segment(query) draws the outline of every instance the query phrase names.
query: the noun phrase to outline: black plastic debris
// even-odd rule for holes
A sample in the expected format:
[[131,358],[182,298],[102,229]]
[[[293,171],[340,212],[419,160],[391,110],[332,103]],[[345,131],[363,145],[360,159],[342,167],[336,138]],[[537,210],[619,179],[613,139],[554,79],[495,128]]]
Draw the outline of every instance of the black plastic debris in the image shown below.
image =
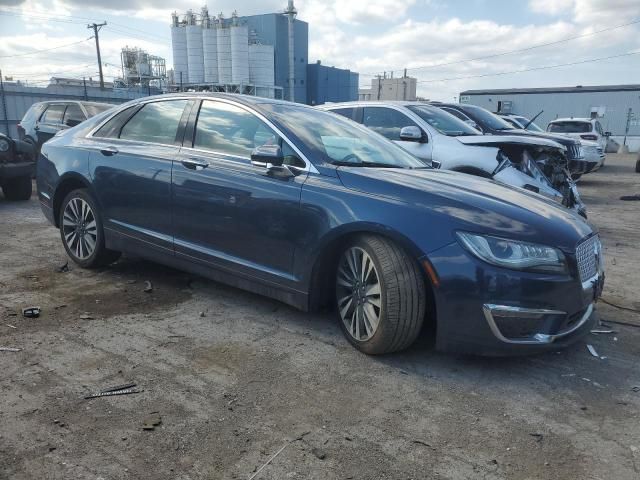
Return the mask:
[[153,291],[153,287],[150,281],[145,281],[145,286],[144,291],[145,293],[149,293]]
[[22,308],[22,313],[23,317],[28,318],[35,318],[39,317],[41,312],[41,307],[37,307],[32,307]]
[[640,201],[640,194],[635,194],[637,195],[632,195],[622,196],[621,195],[620,200],[627,201]]
[[56,268],[56,272],[59,273],[65,273],[70,271],[68,264],[68,260],[67,262],[60,266]]

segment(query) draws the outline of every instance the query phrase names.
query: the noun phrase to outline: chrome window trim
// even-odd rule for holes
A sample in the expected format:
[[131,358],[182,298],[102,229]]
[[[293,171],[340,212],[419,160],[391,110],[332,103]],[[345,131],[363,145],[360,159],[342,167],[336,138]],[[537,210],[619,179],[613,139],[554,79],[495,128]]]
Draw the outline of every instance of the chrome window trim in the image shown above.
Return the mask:
[[[215,101],[232,105],[240,108],[254,115],[266,124],[290,146],[299,156],[302,161],[305,162],[305,168],[295,167],[298,171],[305,171],[311,173],[320,174],[315,166],[284,133],[262,114],[241,103],[226,98],[218,97],[196,96],[177,96],[168,98],[158,98],[146,101],[142,101],[124,108],[120,108],[110,115],[104,118],[98,125],[88,132],[85,138],[116,141],[127,141],[122,139],[116,138],[94,137],[94,134],[104,125],[117,115],[126,109],[155,102],[177,100]],[[192,151],[224,156],[236,159],[245,159],[250,161],[250,157],[236,156],[221,152],[217,152],[210,150],[197,149],[183,145],[181,146],[172,144],[172,146],[180,147]],[[135,141],[139,143],[150,145],[156,145],[169,146],[166,144],[160,144],[152,142]]]
[[517,340],[506,338],[499,329],[493,317],[493,312],[498,311],[502,313],[506,313],[510,316],[530,316],[527,318],[533,318],[547,314],[565,314],[567,313],[555,310],[535,309],[525,309],[525,308],[491,304],[484,304],[482,308],[486,320],[492,332],[497,339],[505,343],[511,344],[530,345],[550,344],[557,340],[569,335],[580,329],[591,317],[594,310],[594,304],[590,303],[586,310],[578,322],[570,328],[566,330],[553,335],[538,333],[527,339]]

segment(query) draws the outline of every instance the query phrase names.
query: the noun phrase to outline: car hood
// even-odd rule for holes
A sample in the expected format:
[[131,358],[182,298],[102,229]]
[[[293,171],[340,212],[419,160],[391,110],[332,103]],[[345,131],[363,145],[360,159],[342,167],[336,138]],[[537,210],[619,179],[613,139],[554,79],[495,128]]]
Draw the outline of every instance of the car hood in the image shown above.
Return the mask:
[[455,137],[457,140],[466,145],[489,146],[498,146],[507,144],[514,145],[531,145],[548,147],[552,147],[564,150],[564,146],[553,140],[544,138],[539,138],[527,136],[512,135],[470,135],[468,136],[461,136]]
[[[592,226],[576,213],[551,201],[540,195],[519,188],[503,185],[493,181],[455,172],[429,169],[416,169],[338,167],[338,176],[346,188],[385,198],[390,201],[405,203],[411,208],[423,211],[425,220],[450,227],[433,233],[439,240],[433,243],[442,246],[455,240],[453,233],[456,229],[505,237],[535,243],[542,243],[559,248],[568,253],[574,252],[578,241],[594,232]],[[434,221],[434,217],[441,217],[441,222]]]
[[549,133],[534,132],[529,130],[517,129],[508,130],[510,136],[523,136],[534,137],[540,139],[546,139],[554,141],[561,144],[565,146],[575,145],[580,143],[579,141],[573,138],[564,135]]

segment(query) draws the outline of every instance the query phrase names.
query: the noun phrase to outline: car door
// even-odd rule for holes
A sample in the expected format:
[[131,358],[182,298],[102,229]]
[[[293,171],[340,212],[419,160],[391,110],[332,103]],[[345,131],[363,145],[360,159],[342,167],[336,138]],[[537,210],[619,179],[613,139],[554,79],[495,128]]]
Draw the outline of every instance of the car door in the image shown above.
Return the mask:
[[38,151],[45,142],[50,139],[59,131],[63,128],[63,120],[66,104],[61,103],[57,104],[50,104],[41,116],[34,129],[36,130],[37,144]]
[[[277,279],[292,282],[293,261],[299,224],[301,188],[307,176],[306,165],[272,127],[247,108],[219,100],[203,100],[198,111],[192,113],[183,148],[173,166],[173,204],[172,213],[175,232],[175,255],[269,280]],[[267,175],[265,167],[252,166],[250,156],[254,148],[265,144],[280,144],[285,155],[285,161],[297,175],[289,178],[277,178]]]
[[429,162],[432,160],[432,144],[428,141],[409,141],[401,140],[400,135],[402,128],[409,126],[414,126],[420,129],[426,139],[426,134],[423,128],[405,114],[399,111],[389,107],[375,106],[364,106],[363,111],[362,124],[391,140],[420,159]]
[[93,187],[99,201],[105,229],[138,242],[164,251],[173,252],[173,239],[171,219],[171,175],[172,163],[178,153],[191,100],[173,99],[150,102],[122,111],[99,128],[87,142],[91,151],[89,158],[89,170],[93,180]]

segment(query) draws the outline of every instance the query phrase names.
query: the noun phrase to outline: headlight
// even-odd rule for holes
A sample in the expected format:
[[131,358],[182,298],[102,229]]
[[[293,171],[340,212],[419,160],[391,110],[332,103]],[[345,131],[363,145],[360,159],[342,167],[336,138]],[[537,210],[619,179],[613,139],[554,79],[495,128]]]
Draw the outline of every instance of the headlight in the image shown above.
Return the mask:
[[10,146],[10,145],[9,141],[3,138],[0,138],[0,152],[6,152],[9,150]]
[[555,248],[537,244],[522,242],[489,236],[480,235],[463,232],[457,232],[458,239],[464,247],[477,257],[485,262],[502,267],[513,269],[549,273],[556,273],[563,274],[567,273],[567,266],[565,258],[562,252]]

